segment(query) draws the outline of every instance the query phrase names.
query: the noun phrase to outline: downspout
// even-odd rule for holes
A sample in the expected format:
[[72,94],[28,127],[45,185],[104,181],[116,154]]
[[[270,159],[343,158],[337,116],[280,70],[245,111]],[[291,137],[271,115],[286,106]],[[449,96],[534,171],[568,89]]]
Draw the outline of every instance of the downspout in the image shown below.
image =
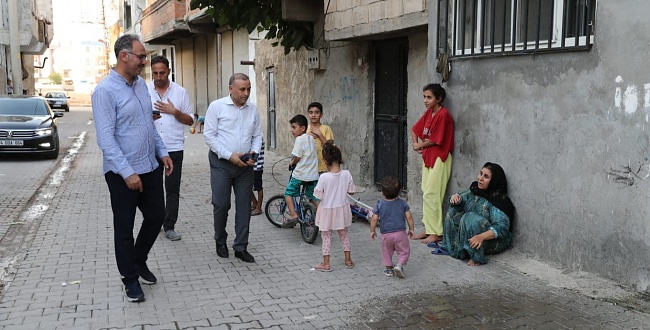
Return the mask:
[[34,68],[41,69],[43,69],[48,58],[49,57],[44,57],[43,61],[40,67],[35,65],[34,64]]

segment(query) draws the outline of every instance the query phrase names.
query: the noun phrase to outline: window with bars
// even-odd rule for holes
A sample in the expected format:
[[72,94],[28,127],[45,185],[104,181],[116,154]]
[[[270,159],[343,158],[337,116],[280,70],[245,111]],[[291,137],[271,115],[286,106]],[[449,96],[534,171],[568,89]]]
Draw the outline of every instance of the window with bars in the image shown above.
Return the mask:
[[438,0],[438,53],[447,53],[452,57],[475,56],[488,56],[543,52],[544,51],[565,51],[590,49],[593,42],[596,0]]

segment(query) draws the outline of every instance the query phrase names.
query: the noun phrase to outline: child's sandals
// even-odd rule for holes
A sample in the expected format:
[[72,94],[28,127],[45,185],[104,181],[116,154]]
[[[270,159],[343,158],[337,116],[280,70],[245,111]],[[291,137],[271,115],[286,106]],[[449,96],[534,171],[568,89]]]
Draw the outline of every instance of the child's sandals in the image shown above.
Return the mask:
[[349,261],[345,261],[345,266],[347,269],[351,269],[354,268],[354,264],[351,260]]
[[317,264],[319,265],[314,266],[314,270],[325,272],[331,272],[331,269],[329,265],[325,265],[322,263]]

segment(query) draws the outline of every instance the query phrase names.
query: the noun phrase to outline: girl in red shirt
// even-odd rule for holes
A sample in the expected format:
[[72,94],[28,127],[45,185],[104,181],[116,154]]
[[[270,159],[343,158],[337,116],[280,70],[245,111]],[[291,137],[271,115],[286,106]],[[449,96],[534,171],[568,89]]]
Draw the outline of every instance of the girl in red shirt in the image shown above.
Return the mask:
[[423,89],[423,94],[426,111],[412,128],[412,146],[415,151],[422,155],[423,161],[422,175],[423,207],[423,223],[425,228],[424,232],[417,234],[414,239],[420,239],[423,244],[441,241],[443,233],[443,222],[442,205],[452,166],[452,154],[454,147],[453,119],[446,108],[441,105],[447,95],[441,84],[428,84]]

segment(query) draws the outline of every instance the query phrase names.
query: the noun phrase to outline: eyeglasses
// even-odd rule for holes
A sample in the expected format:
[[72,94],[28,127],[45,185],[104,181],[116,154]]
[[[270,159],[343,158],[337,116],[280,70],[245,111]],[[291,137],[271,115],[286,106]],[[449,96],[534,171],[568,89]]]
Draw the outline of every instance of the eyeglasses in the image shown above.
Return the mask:
[[135,56],[141,61],[146,61],[147,59],[147,55],[142,55],[133,53],[129,51],[124,51],[127,52],[127,53]]

